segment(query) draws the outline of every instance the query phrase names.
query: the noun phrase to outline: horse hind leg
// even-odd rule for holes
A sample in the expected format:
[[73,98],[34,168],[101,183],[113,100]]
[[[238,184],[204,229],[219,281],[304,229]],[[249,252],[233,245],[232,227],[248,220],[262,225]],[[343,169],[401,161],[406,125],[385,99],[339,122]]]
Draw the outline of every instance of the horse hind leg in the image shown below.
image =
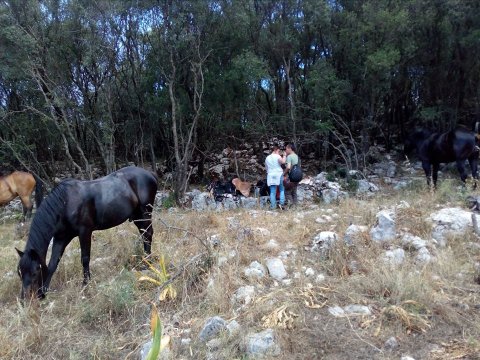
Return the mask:
[[478,184],[479,175],[478,174],[478,153],[476,153],[469,157],[469,164],[471,169],[473,181],[473,189],[476,189]]
[[467,175],[466,173],[464,164],[465,160],[456,160],[457,168],[460,174],[461,180],[465,185],[466,183]]
[[20,198],[22,203],[23,213],[22,221],[24,222],[25,221],[31,218],[33,204],[28,196],[21,196]]
[[81,259],[83,270],[83,274],[84,278],[83,283],[84,287],[87,284],[91,277],[89,266],[91,249],[91,240],[92,230],[88,229],[83,229],[79,235],[81,250]]
[[422,163],[422,167],[424,170],[426,177],[427,181],[427,185],[430,189],[432,185],[432,176],[431,165],[429,162],[423,161]]

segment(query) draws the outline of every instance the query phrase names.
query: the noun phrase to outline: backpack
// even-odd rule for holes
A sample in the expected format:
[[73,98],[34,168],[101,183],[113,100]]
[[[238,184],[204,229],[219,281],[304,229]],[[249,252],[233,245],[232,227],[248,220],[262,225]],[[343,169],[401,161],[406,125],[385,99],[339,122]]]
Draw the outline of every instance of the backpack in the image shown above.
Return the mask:
[[297,182],[297,183],[301,181],[303,177],[303,172],[301,169],[300,165],[300,161],[299,159],[299,163],[295,165],[290,169],[289,174],[289,180],[292,182]]

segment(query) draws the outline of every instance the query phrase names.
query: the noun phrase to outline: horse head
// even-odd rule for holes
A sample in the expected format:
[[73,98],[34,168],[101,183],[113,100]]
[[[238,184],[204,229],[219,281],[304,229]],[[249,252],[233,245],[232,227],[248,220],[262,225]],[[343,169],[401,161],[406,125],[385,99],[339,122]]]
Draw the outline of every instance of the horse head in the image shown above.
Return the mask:
[[30,298],[35,295],[39,298],[44,298],[45,294],[44,283],[48,276],[48,268],[45,262],[41,257],[34,249],[30,249],[23,252],[18,249],[16,249],[20,259],[17,269],[18,274],[22,282],[21,299]]

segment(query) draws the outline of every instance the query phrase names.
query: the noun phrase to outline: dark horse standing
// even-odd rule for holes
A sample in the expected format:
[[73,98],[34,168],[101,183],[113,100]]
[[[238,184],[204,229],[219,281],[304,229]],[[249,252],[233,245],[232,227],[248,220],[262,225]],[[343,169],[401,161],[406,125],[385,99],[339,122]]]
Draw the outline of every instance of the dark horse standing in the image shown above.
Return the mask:
[[[60,183],[42,203],[34,217],[24,252],[17,249],[20,259],[18,267],[18,272],[22,282],[21,298],[35,294],[39,297],[44,297],[54,273],[66,247],[74,237],[79,236],[84,279],[84,285],[88,282],[90,275],[89,267],[91,244],[91,235],[94,230],[103,230],[119,225],[128,219],[135,223],[143,238],[145,252],[150,255],[153,230],[151,220],[151,214],[158,185],[157,179],[152,173],[141,168],[131,166],[119,170],[105,177],[91,181],[66,180]],[[47,268],[46,262],[47,250],[53,236],[53,245],[50,260]]]
[[467,158],[471,168],[472,176],[475,180],[475,187],[478,176],[478,171],[477,166],[479,154],[479,149],[476,144],[478,140],[476,133],[460,127],[444,133],[433,132],[425,129],[419,129],[412,133],[405,143],[405,152],[407,153],[415,147],[420,159],[427,178],[427,184],[430,185],[430,178],[432,175],[434,188],[436,186],[439,167],[440,163],[449,163],[455,161],[462,181],[465,183],[467,176],[464,165]]

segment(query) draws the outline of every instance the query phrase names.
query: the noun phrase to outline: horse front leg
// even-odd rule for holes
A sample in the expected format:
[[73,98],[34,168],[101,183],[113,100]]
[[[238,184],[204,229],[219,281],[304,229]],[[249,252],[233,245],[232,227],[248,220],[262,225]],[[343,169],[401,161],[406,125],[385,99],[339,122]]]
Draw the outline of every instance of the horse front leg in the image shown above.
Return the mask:
[[424,170],[427,180],[427,185],[430,189],[431,183],[431,166],[430,162],[427,161],[423,161],[422,164],[422,166]]
[[53,243],[51,255],[48,266],[48,275],[47,279],[43,283],[41,291],[43,295],[48,291],[49,287],[52,277],[56,270],[66,247],[71,240],[71,239],[66,240],[62,238],[55,237],[53,240]]
[[81,250],[81,259],[83,270],[83,277],[84,275],[83,285],[86,286],[91,277],[89,267],[91,248],[91,240],[92,230],[86,229],[80,231],[79,237]]
[[142,211],[139,211],[138,215],[134,219],[134,223],[139,231],[142,238],[144,249],[146,255],[151,255],[151,248],[153,233],[153,229],[151,217],[151,212],[148,211],[148,209],[143,209]]
[[151,247],[153,234],[153,230],[152,223],[150,219],[136,219],[138,220],[134,220],[134,222],[138,229],[142,238],[144,249],[144,251],[146,255],[150,255],[151,253]]
[[438,173],[439,169],[439,165],[438,163],[434,163],[432,167],[432,172],[433,188],[436,189],[437,187]]

